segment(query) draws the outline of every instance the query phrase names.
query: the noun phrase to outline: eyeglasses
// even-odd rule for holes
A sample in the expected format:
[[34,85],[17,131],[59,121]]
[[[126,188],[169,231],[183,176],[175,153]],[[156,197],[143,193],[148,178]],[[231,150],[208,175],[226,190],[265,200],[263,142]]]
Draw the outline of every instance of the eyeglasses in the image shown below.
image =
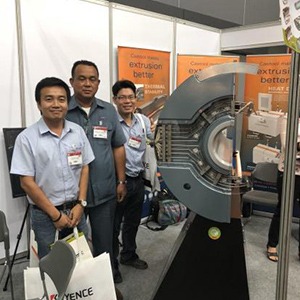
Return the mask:
[[137,97],[134,95],[128,95],[130,96],[123,95],[119,95],[121,96],[116,96],[117,99],[123,101],[127,99],[129,100],[133,100]]

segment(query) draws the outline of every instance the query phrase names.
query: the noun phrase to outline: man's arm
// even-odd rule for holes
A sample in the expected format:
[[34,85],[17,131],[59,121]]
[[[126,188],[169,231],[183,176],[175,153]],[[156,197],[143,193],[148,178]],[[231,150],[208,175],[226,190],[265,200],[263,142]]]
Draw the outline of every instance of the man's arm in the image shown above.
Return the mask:
[[126,158],[125,152],[125,148],[123,145],[119,147],[113,148],[113,152],[115,165],[116,170],[117,178],[118,181],[122,182],[121,184],[117,184],[117,199],[118,203],[123,201],[127,191],[126,189],[126,185],[124,184],[126,180],[125,170]]
[[63,214],[60,216],[61,212],[57,210],[53,204],[51,202],[46,196],[42,190],[36,183],[33,176],[20,176],[20,181],[22,189],[23,189],[33,202],[51,218],[54,222],[53,223],[57,229],[62,229],[66,227],[70,227],[71,225],[71,221],[67,215]]
[[[79,186],[78,200],[86,200],[88,186],[89,172],[89,167],[88,165],[84,165],[82,168],[80,177]],[[84,211],[84,208],[79,204],[77,204],[72,210],[70,216],[72,222],[71,226],[73,227],[77,226],[79,222]]]

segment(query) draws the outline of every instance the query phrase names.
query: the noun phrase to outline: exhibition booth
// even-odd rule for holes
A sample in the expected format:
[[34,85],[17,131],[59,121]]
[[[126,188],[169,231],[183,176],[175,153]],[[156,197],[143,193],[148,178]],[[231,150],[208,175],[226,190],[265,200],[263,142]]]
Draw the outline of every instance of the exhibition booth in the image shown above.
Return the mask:
[[[0,5],[1,16],[0,23],[2,30],[1,47],[1,82],[2,98],[0,142],[0,166],[2,175],[0,179],[1,202],[0,209],[5,212],[11,238],[11,249],[15,248],[17,239],[27,207],[27,197],[14,197],[12,193],[7,156],[7,147],[4,142],[3,128],[24,128],[36,122],[41,116],[34,99],[34,90],[37,83],[42,78],[52,76],[58,77],[68,82],[71,75],[71,67],[75,61],[85,59],[95,62],[99,69],[101,83],[96,96],[110,103],[112,98],[111,87],[116,80],[124,78],[132,80],[138,88],[138,106],[143,107],[162,96],[169,97],[182,83],[186,83],[189,77],[200,71],[218,64],[244,62],[258,66],[257,75],[245,73],[234,80],[230,77],[229,81],[236,84],[227,88],[233,91],[237,101],[251,107],[246,116],[242,114],[237,123],[239,127],[236,147],[241,153],[241,169],[244,174],[250,173],[258,162],[278,162],[280,145],[279,130],[280,124],[287,119],[290,78],[291,54],[286,53],[267,55],[227,55],[238,50],[278,46],[284,45],[280,22],[261,24],[222,30],[101,0],[21,0],[17,1],[1,0]],[[26,219],[22,237],[18,246],[18,255],[27,251],[29,238],[27,235],[29,223]],[[161,158],[160,162],[164,174],[170,181],[169,164]],[[230,214],[225,216],[220,212],[215,221],[230,223]],[[165,112],[158,126],[168,124],[169,115]],[[217,174],[212,175],[212,184],[217,185],[214,177],[223,172],[216,166]],[[273,211],[261,206],[254,208],[263,213]],[[185,106],[177,103],[177,110],[181,113]],[[187,142],[183,141],[180,150],[185,151]],[[213,142],[208,137],[207,146],[214,146]],[[229,199],[223,211],[230,210]],[[188,207],[194,209],[194,204],[187,201]],[[0,248],[0,258],[4,258],[4,251]],[[295,208],[294,217],[299,217],[299,212]],[[210,211],[207,215],[211,219],[215,214]],[[199,119],[206,118],[202,110]],[[171,183],[176,191],[177,181]],[[148,216],[146,208],[142,216]],[[213,84],[206,87],[213,89]],[[227,102],[221,109],[226,109]],[[215,164],[214,157],[210,164]],[[176,160],[180,162],[181,154]]]

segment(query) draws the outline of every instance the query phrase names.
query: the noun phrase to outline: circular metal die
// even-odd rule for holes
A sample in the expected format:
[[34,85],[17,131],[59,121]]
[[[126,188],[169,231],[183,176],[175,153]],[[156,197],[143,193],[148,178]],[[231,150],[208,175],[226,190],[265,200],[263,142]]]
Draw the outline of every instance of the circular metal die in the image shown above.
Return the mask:
[[232,139],[228,137],[228,133],[234,129],[234,119],[227,115],[222,117],[218,119],[209,126],[205,132],[204,137],[203,148],[203,152],[210,166],[217,171],[223,174],[228,174],[232,167],[232,161],[233,143]]

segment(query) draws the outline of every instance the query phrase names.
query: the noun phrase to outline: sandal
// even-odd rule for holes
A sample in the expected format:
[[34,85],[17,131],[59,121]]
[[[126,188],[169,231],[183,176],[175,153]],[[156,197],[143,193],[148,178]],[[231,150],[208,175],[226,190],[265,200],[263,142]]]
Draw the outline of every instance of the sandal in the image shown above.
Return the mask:
[[270,252],[269,247],[267,250],[267,257],[270,261],[274,262],[278,262],[278,253],[276,252]]

